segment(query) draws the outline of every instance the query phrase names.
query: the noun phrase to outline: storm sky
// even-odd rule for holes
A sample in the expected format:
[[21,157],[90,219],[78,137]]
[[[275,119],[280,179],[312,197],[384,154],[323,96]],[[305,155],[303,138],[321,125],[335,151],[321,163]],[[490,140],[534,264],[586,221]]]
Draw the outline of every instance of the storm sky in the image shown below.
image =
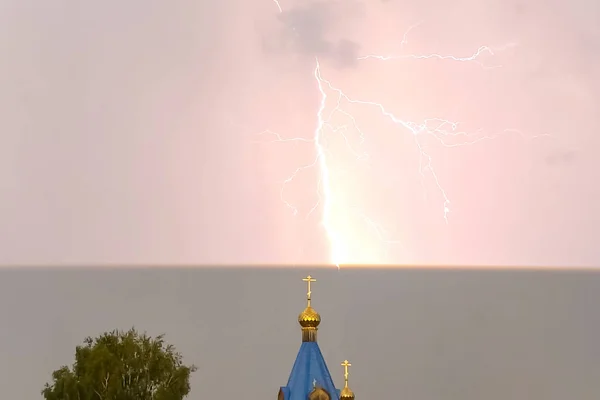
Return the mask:
[[[194,378],[192,400],[208,398],[274,398],[289,374],[301,337],[295,318],[305,305],[301,276],[314,271],[291,269],[291,264],[323,264],[331,261],[331,249],[322,222],[324,206],[318,168],[304,170],[281,192],[282,184],[297,168],[315,161],[313,138],[321,96],[314,74],[318,58],[322,77],[354,99],[381,103],[396,116],[420,124],[433,117],[459,122],[459,136],[414,135],[390,121],[374,106],[345,103],[331,122],[324,141],[337,202],[330,213],[350,249],[374,255],[373,260],[407,264],[598,266],[597,236],[600,219],[597,103],[600,86],[600,8],[594,1],[420,0],[403,1],[281,1],[281,12],[273,0],[115,1],[98,2],[2,0],[0,12],[0,264],[8,266],[51,266],[164,265],[172,269],[123,271],[1,270],[0,385],[6,398],[35,398],[53,369],[72,361],[74,348],[85,336],[133,325],[152,334],[164,333],[199,369]],[[336,270],[316,272],[315,306],[323,317],[319,340],[336,382],[341,384],[341,359],[349,358],[356,399],[400,396],[412,399],[596,399],[600,372],[597,309],[600,281],[595,273]],[[177,270],[182,265],[289,265],[288,270]],[[429,170],[422,170],[418,144],[427,150],[441,187],[450,200],[447,224],[443,216],[444,197]],[[469,57],[483,45],[493,50],[472,62],[410,57],[434,54]],[[336,108],[336,92],[326,87],[325,115]],[[467,146],[446,147],[439,139],[455,144],[488,135],[496,137]],[[371,54],[405,57],[387,61],[359,58]],[[285,143],[271,133],[306,140]],[[352,126],[353,116],[364,137]]]
[[[596,239],[600,217],[596,148],[599,143],[597,114],[599,53],[598,5],[592,1],[370,1],[281,0],[282,13],[272,0],[80,2],[54,1],[52,5],[30,0],[4,0],[0,14],[0,142],[0,244],[0,263],[12,265],[198,264],[323,263],[330,261],[330,246],[322,226],[323,204],[307,217],[319,198],[319,169],[304,169],[280,196],[281,184],[299,167],[315,161],[313,143],[273,143],[274,135],[259,134],[267,129],[283,136],[311,139],[317,123],[319,93],[313,70],[318,57],[323,78],[355,99],[380,102],[398,117],[420,124],[430,117],[460,122],[458,130],[472,136],[444,137],[451,145],[490,134],[496,138],[469,146],[445,147],[431,134],[417,138],[432,158],[431,163],[450,202],[447,225],[443,217],[443,196],[429,171],[419,172],[420,159],[414,136],[385,118],[375,107],[342,104],[344,112],[351,113],[366,137],[362,143],[356,130],[326,132],[328,159],[336,173],[332,183],[339,201],[333,209],[339,230],[354,235],[349,247],[374,249],[378,256],[365,261],[417,264],[535,265],[598,266]],[[481,55],[479,63],[405,57],[434,54],[469,57],[483,44],[495,52]],[[370,54],[406,56],[389,62],[356,58]],[[350,127],[350,118],[338,113],[331,124]],[[335,93],[328,91],[326,114],[335,108]],[[350,149],[369,156],[357,161]],[[284,200],[299,210],[295,216]]]

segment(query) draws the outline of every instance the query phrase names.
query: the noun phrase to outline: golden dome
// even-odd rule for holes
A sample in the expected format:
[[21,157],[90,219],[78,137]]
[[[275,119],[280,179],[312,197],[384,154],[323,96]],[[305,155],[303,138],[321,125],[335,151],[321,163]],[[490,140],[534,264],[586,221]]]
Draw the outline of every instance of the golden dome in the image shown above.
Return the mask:
[[315,387],[308,397],[308,400],[331,400],[331,398],[328,392],[324,389],[320,387]]
[[349,360],[343,360],[345,361],[340,364],[344,367],[344,378],[345,384],[343,389],[341,390],[340,395],[340,399],[349,400],[354,400],[355,396],[353,392],[349,387],[348,384],[348,380],[349,374],[348,369],[352,364],[347,361]]
[[345,386],[341,391],[340,395],[340,399],[354,399],[355,397],[355,396],[352,390],[347,386]]
[[321,321],[320,315],[309,305],[308,305],[303,312],[300,313],[298,317],[298,321],[302,328],[317,328]]

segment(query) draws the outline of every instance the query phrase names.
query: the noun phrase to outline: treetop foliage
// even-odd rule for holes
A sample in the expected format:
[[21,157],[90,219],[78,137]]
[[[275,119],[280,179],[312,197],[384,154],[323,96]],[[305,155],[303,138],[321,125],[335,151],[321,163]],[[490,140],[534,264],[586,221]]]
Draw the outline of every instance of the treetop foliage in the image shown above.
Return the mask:
[[133,328],[128,331],[117,330],[105,333],[96,338],[87,337],[81,345],[76,347],[74,364],[71,368],[64,366],[53,372],[51,385],[47,383],[41,393],[45,400],[181,400],[190,393],[189,375],[197,369],[194,365],[186,366],[183,362],[182,355],[175,350],[174,346],[166,343],[163,334],[153,338],[144,333],[140,334]]

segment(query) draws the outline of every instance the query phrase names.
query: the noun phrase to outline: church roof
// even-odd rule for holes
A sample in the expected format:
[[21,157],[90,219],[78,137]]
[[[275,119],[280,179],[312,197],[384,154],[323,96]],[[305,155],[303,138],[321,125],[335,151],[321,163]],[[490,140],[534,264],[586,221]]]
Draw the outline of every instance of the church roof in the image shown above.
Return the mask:
[[327,366],[321,352],[317,342],[303,342],[300,348],[294,364],[286,387],[282,388],[287,396],[285,396],[285,400],[307,400],[309,393],[313,391],[314,387],[320,387],[326,390],[330,395],[332,400],[339,400],[339,392],[335,387]]
[[311,307],[311,282],[316,282],[310,275],[306,278],[302,280],[308,283],[307,300],[307,308],[298,316],[298,321],[302,329],[302,343],[295,361],[286,386],[280,389],[279,400],[309,400],[309,395],[316,389],[324,389],[328,394],[329,400],[339,400],[340,396],[340,391],[336,389],[327,366],[317,342],[317,333],[318,327],[321,321],[320,315]]

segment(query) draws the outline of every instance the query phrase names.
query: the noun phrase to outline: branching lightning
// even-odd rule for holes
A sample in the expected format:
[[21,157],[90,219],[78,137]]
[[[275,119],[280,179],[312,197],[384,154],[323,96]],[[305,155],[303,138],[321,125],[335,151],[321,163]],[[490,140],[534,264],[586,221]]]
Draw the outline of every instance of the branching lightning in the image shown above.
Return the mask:
[[[402,119],[397,116],[384,105],[375,101],[357,99],[352,97],[323,77],[319,60],[315,58],[314,79],[321,99],[316,113],[316,126],[311,138],[286,138],[270,129],[261,133],[274,136],[274,142],[301,142],[310,143],[314,146],[315,156],[311,163],[297,167],[284,181],[280,190],[281,199],[294,215],[298,215],[298,209],[285,195],[286,188],[301,172],[311,168],[317,168],[319,180],[317,187],[318,200],[305,216],[308,217],[321,208],[321,222],[330,244],[330,262],[339,267],[345,264],[382,263],[382,248],[365,249],[366,244],[365,237],[357,233],[354,227],[349,228],[342,221],[348,220],[351,215],[363,222],[363,230],[367,228],[378,242],[386,245],[399,244],[399,240],[392,240],[381,225],[362,212],[359,207],[352,205],[342,191],[336,189],[335,178],[328,160],[331,150],[327,147],[326,132],[340,134],[345,141],[348,151],[358,160],[368,159],[369,155],[353,146],[345,133],[350,129],[359,134],[359,148],[367,136],[366,131],[361,128],[355,117],[344,109],[345,105],[356,105],[377,109],[381,116],[392,122],[397,126],[399,134],[408,133],[412,136],[416,148],[420,155],[419,171],[423,179],[428,175],[434,183],[442,198],[440,216],[447,224],[450,211],[450,200],[433,166],[433,160],[423,146],[420,138],[425,135],[434,138],[441,146],[450,147],[472,145],[484,140],[492,139],[503,133],[515,133],[522,135],[520,131],[511,128],[495,134],[469,133],[459,130],[459,123],[436,117],[417,122]],[[416,59],[421,60],[434,59],[458,62],[469,62],[476,63],[485,69],[501,67],[500,65],[488,66],[479,60],[483,54],[494,55],[494,51],[489,46],[481,46],[473,54],[463,57],[439,54],[412,54],[396,56],[387,56],[372,54],[359,57],[358,61],[373,61],[390,62],[403,59]],[[334,115],[342,115],[349,123],[344,125],[335,125],[332,120]],[[408,28],[402,39],[401,47],[408,42],[408,34],[422,23],[422,21]],[[331,95],[336,104],[330,113],[324,113]],[[273,0],[279,12],[284,12],[278,0]],[[501,50],[514,44],[509,44],[495,50]]]

